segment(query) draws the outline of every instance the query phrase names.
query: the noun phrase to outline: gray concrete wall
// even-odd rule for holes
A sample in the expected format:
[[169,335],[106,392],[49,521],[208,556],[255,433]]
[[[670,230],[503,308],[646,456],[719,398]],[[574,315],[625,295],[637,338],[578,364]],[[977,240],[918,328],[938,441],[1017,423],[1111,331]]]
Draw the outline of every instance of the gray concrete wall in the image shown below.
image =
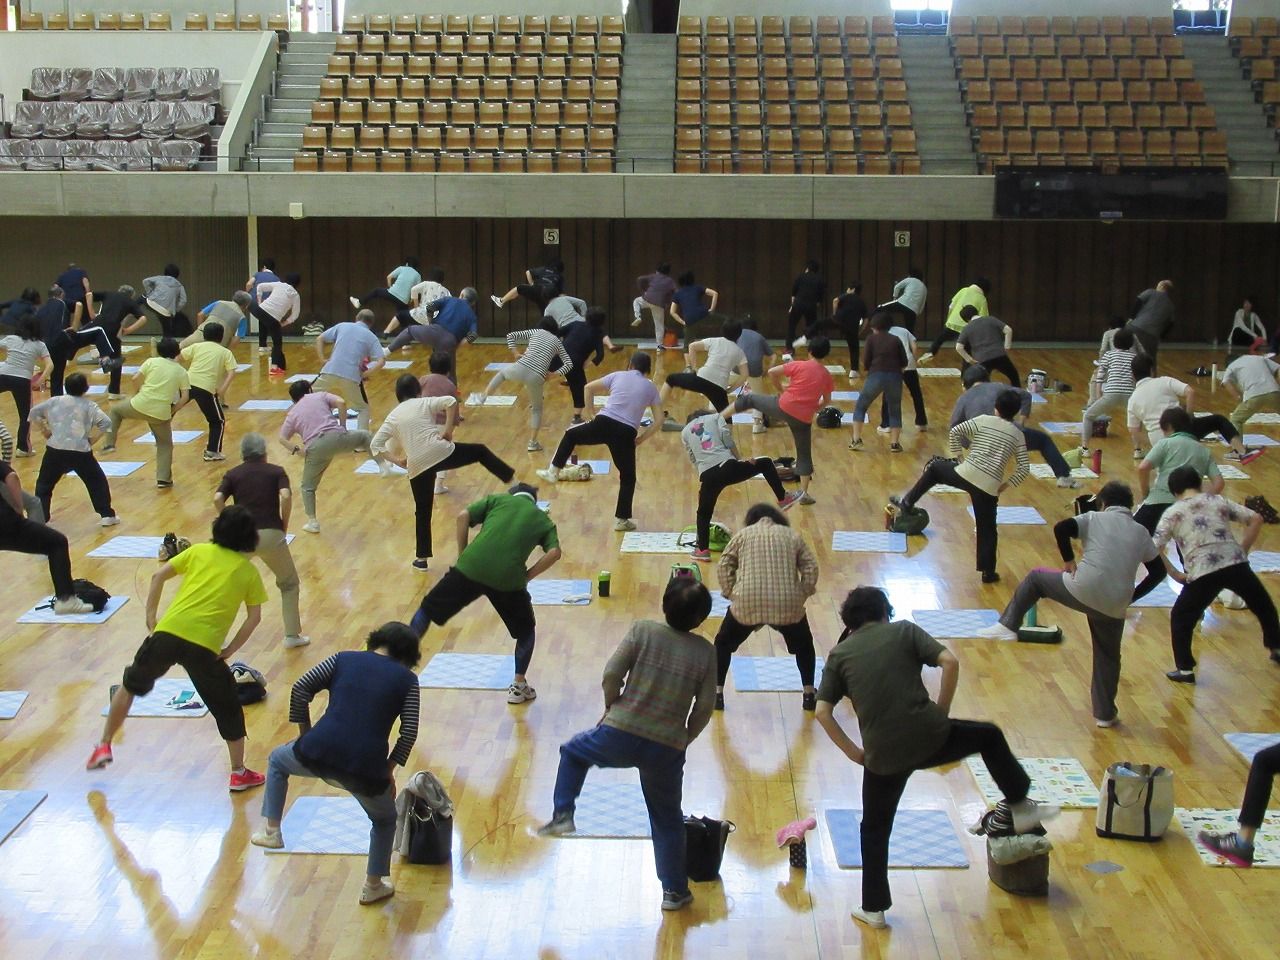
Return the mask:
[[277,62],[278,37],[274,32],[264,31],[257,34],[255,57],[242,77],[237,97],[229,111],[224,129],[217,143],[218,171],[223,172],[231,170],[235,160],[243,156],[252,138],[256,119],[260,116],[262,97],[270,91]]
[[[114,216],[124,212],[156,211],[191,217],[290,216],[290,203],[302,203],[305,217],[438,217],[492,218],[536,217],[706,219],[983,221],[994,219],[994,178],[981,176],[931,176],[909,177],[616,175],[156,173],[10,173],[0,173],[0,210],[9,216]],[[1280,178],[1232,178],[1228,219],[1235,222],[1280,223]]]

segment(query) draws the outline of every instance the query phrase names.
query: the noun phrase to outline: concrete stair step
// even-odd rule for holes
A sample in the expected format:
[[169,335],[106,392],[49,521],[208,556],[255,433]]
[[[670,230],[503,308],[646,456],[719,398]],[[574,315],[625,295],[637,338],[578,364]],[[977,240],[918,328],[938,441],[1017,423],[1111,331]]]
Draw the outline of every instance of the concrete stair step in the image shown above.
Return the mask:
[[263,134],[258,140],[254,147],[261,148],[281,148],[296,149],[301,146],[303,134],[299,131],[295,133],[281,133]]
[[291,159],[301,143],[300,138],[297,146],[283,147],[270,146],[266,147],[255,145],[251,151],[251,156],[264,158],[287,159]]
[[301,134],[299,126],[306,126],[305,121],[301,123],[280,117],[269,112],[261,127],[261,133],[266,134]]
[[293,168],[292,157],[285,159],[257,158],[251,158],[246,162],[245,172],[270,172],[274,173],[285,172],[292,172]]
[[306,76],[319,78],[326,75],[327,66],[324,62],[314,64],[304,64],[284,65],[276,72],[279,77],[299,77]]

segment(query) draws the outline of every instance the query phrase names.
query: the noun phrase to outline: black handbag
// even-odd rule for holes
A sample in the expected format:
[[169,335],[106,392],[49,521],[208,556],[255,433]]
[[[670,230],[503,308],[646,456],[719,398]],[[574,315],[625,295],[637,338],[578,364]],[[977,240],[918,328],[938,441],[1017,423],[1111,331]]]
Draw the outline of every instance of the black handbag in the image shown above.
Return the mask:
[[736,825],[731,821],[703,817],[685,816],[686,845],[686,872],[689,879],[698,882],[712,881],[718,878],[724,852],[729,835],[736,830]]
[[416,864],[444,864],[450,862],[453,830],[453,818],[438,815],[425,800],[416,797],[410,808],[408,818],[409,843],[408,862]]

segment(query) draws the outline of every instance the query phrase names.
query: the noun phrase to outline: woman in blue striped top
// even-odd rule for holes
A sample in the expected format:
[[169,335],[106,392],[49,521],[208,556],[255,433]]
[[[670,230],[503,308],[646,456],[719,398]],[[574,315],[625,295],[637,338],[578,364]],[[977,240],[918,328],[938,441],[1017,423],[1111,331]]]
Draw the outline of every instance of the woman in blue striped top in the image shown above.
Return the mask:
[[[545,381],[553,375],[549,369],[554,359],[560,358],[554,373],[565,375],[575,366],[562,341],[563,332],[554,319],[544,318],[539,328],[508,333],[505,340],[518,359],[498,371],[483,392],[477,396],[477,403],[482,406],[487,398],[506,380],[517,381],[524,385],[530,401],[530,437],[527,448],[530,453],[543,450],[537,439],[541,424]],[[525,348],[523,353],[519,353],[518,347],[523,344]]]

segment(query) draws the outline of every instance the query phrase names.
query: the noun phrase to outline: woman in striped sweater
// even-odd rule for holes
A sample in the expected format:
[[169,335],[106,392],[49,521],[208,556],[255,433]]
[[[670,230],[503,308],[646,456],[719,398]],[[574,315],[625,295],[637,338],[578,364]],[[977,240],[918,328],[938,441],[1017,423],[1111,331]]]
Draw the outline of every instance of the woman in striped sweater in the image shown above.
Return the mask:
[[[998,496],[1007,488],[1021,483],[1029,474],[1029,461],[1024,434],[1013,421],[1020,411],[1021,399],[1017,391],[1010,389],[996,397],[994,415],[981,415],[952,426],[949,437],[949,450],[952,457],[957,456],[966,438],[969,444],[968,455],[962,463],[954,459],[933,458],[919,480],[905,496],[890,498],[889,511],[910,510],[922,496],[937,484],[944,483],[963,489],[971,498],[976,528],[976,564],[984,584],[999,582],[996,566],[998,538],[997,529]],[[1011,461],[1016,463],[1013,473],[1005,480]]]
[[[562,332],[555,320],[544,318],[540,327],[506,334],[506,342],[518,359],[497,372],[486,388],[476,399],[480,406],[506,380],[517,381],[524,385],[530,401],[530,437],[527,448],[530,453],[543,450],[537,438],[541,426],[544,384],[552,375],[549,369],[554,358],[560,358],[555,373],[567,374],[575,364],[562,343]],[[525,347],[523,354],[518,349],[522,343]]]
[[[391,897],[395,888],[383,879],[389,876],[396,821],[394,768],[406,765],[417,737],[420,702],[418,680],[413,670],[420,658],[419,637],[404,623],[389,622],[370,634],[364,651],[348,651],[329,656],[294,683],[290,697],[289,722],[298,724],[299,738],[275,749],[270,756],[262,812],[267,824],[251,836],[252,844],[277,850],[284,847],[281,825],[290,776],[322,779],[350,791],[371,819],[370,842],[365,883],[359,901],[366,905]],[[328,690],[328,707],[313,728],[308,707],[317,693]],[[398,717],[400,731],[394,748],[388,749],[391,730]]]

